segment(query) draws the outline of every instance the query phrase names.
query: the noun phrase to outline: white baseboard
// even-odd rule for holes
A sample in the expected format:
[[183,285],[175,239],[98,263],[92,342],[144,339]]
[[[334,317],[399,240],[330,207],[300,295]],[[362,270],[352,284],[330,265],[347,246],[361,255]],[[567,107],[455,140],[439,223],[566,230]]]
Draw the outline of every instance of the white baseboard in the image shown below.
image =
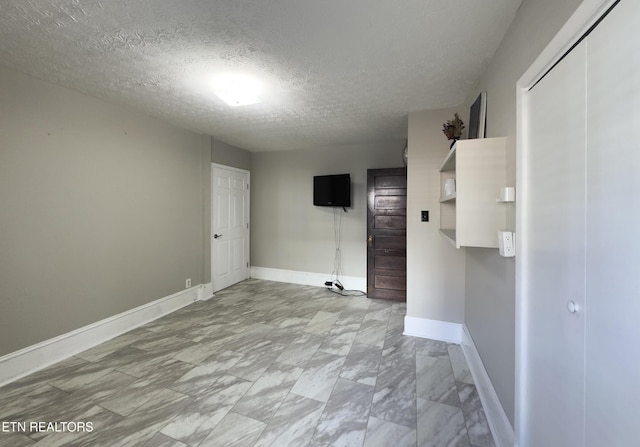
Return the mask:
[[462,341],[461,345],[471,372],[474,381],[489,425],[497,447],[512,447],[514,444],[514,431],[505,413],[483,364],[481,358],[469,333],[466,325],[463,325]]
[[200,301],[204,301],[209,299],[213,297],[214,295],[212,282],[208,282],[210,283],[200,285],[197,292],[197,300]]
[[514,431],[506,415],[482,362],[481,358],[469,333],[466,325],[435,320],[406,316],[404,334],[418,337],[444,341],[461,345],[475,384],[492,433],[497,447],[510,447],[514,445]]
[[436,320],[405,316],[404,334],[417,337],[443,341],[460,344],[462,340],[462,324]]
[[200,292],[201,286],[196,286],[124,312],[56,337],[0,357],[0,386],[1,386],[56,363],[156,319],[175,311],[196,301],[201,293],[204,298],[209,292]]
[[[279,269],[251,266],[251,278],[298,284],[322,287],[324,286],[325,281],[331,280],[331,273],[317,273]],[[342,276],[342,285],[348,290],[355,290],[366,291],[366,278],[356,277]]]

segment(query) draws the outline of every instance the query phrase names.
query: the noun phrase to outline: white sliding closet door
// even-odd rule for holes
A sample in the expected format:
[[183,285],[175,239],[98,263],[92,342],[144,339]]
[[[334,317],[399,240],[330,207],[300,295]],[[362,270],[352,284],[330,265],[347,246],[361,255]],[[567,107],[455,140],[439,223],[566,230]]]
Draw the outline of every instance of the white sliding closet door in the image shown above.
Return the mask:
[[520,336],[520,390],[518,438],[520,447],[619,447],[640,445],[640,347],[640,139],[635,135],[640,124],[640,0],[621,0],[596,28],[524,96],[525,118],[524,123],[525,143],[522,156],[523,219],[520,236],[525,250],[517,261],[522,277],[519,284]]
[[586,445],[590,447],[640,445],[640,164],[640,143],[637,135],[640,125],[640,2],[636,0],[623,0],[588,37],[587,76],[588,89],[587,118],[587,248],[586,279],[588,313],[586,332]]
[[[529,134],[528,181],[526,186],[529,192],[527,242],[530,248],[528,302],[528,326],[531,333],[528,339],[529,417],[527,430],[530,434],[528,446],[563,447],[584,446],[584,353],[585,211],[585,71],[586,49],[584,43],[577,47],[531,90],[529,96]],[[578,308],[578,312],[570,313],[567,306],[572,301]]]

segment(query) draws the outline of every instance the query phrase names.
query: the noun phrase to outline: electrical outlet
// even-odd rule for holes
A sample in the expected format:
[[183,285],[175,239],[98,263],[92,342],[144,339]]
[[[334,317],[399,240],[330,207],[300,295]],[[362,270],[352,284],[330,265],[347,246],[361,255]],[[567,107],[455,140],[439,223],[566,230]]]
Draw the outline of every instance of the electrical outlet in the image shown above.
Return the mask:
[[186,288],[190,288],[191,286],[191,279],[189,278],[190,279],[186,279]]

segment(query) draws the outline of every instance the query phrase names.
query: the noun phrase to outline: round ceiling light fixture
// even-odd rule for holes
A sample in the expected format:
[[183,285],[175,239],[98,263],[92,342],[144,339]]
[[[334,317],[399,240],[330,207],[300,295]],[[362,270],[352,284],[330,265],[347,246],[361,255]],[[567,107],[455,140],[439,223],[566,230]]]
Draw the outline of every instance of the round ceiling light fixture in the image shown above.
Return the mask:
[[215,94],[227,104],[234,107],[239,106],[244,106],[254,104],[260,102],[261,84],[255,79],[245,75],[226,75],[220,77],[215,81],[214,86]]

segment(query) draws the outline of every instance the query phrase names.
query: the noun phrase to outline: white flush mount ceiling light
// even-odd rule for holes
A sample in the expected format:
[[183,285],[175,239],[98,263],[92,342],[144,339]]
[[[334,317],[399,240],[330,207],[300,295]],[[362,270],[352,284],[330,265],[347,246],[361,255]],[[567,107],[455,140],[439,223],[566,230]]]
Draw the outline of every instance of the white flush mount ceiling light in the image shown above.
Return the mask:
[[258,81],[250,77],[243,75],[226,75],[218,78],[215,83],[214,91],[218,97],[231,106],[242,106],[254,104],[260,102],[260,96],[261,86]]

